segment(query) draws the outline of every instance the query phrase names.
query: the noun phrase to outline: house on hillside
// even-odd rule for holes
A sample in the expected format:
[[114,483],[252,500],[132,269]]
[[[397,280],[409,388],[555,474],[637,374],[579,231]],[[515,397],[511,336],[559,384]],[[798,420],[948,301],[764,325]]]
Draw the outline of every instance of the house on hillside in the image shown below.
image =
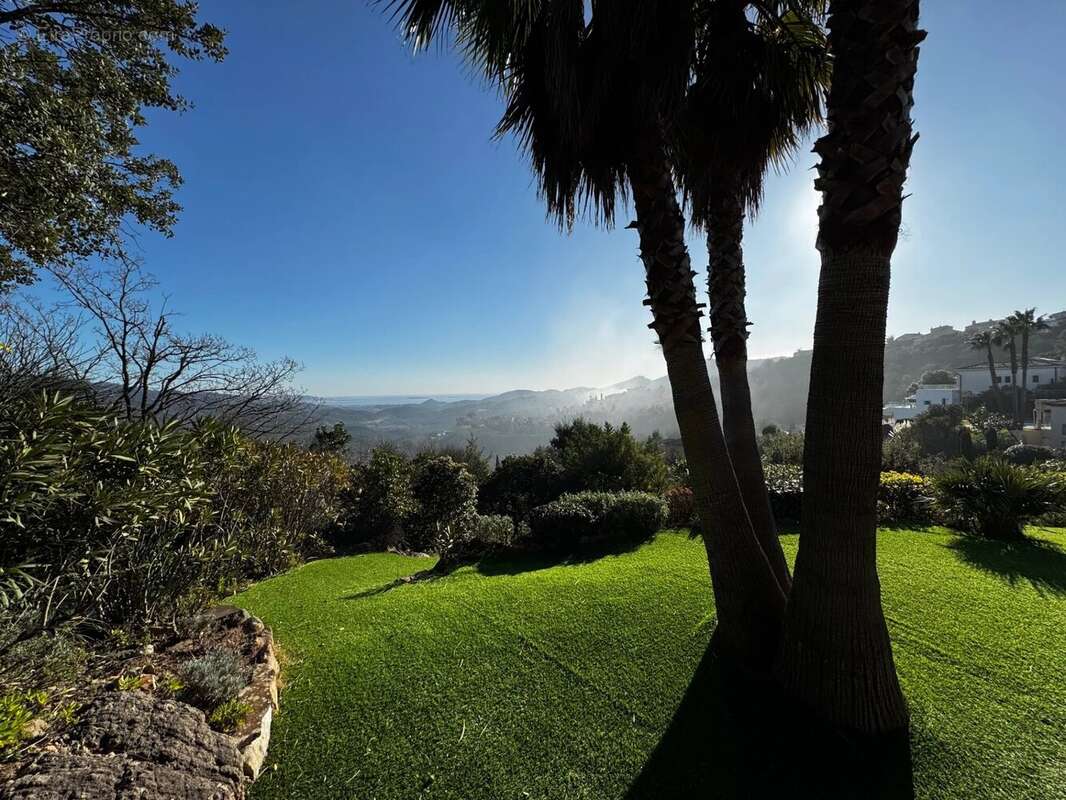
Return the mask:
[[[1045,385],[1066,380],[1066,361],[1052,358],[1036,357],[1029,359],[1028,374],[1028,389],[1033,392]],[[963,397],[980,394],[992,387],[991,376],[987,362],[981,362],[956,369],[959,379],[959,388]],[[1011,387],[1012,379],[1009,362],[996,362],[994,366],[995,372],[995,384],[1001,388]],[[1017,375],[1019,383],[1023,377],[1020,364]]]
[[908,421],[927,411],[934,406],[957,405],[961,403],[961,392],[958,384],[920,384],[914,394],[906,398],[904,404],[890,404],[883,407],[883,419],[890,424]]
[[1066,448],[1066,398],[1060,399],[1037,399],[1035,403],[1033,423],[1025,426],[1022,433],[1024,442],[1028,444],[1032,444],[1055,448]]

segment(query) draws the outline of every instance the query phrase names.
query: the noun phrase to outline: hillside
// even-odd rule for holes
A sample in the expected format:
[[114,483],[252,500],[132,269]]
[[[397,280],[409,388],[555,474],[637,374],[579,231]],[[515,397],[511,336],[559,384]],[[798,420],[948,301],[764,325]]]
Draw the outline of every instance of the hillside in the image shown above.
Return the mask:
[[[343,422],[353,436],[353,446],[357,454],[384,440],[412,450],[430,443],[455,445],[474,437],[490,456],[529,452],[550,440],[555,422],[581,416],[595,422],[628,423],[639,437],[658,431],[665,436],[677,435],[668,380],[640,376],[606,387],[578,387],[562,390],[515,390],[488,397],[463,399],[447,402],[430,399],[418,403],[346,404],[323,399],[318,424]],[[940,368],[955,368],[984,360],[984,353],[971,350],[966,340],[978,328],[992,324],[992,320],[960,330],[941,325],[924,334],[914,333],[888,338],[885,349],[885,402],[902,400],[910,384],[918,380],[925,371]],[[810,350],[800,350],[790,357],[752,360],[749,365],[754,411],[758,424],[774,423],[787,429],[803,426],[811,356]],[[1066,354],[1066,312],[1058,313],[1052,330],[1034,335],[1030,345],[1032,356],[1057,356]],[[717,390],[717,377],[712,362],[711,374]]]

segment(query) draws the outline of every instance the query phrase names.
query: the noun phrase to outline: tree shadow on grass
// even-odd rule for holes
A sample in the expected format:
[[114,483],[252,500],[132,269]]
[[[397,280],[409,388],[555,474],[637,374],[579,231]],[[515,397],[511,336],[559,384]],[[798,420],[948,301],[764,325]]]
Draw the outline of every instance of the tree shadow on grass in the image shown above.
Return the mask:
[[913,781],[909,742],[906,730],[876,739],[844,735],[831,729],[783,699],[773,684],[752,682],[727,666],[712,639],[668,728],[625,795],[624,800],[735,800],[759,798],[818,798],[828,800],[913,799]]
[[1007,542],[968,536],[961,536],[945,546],[954,551],[961,561],[982,571],[996,576],[1013,586],[1027,582],[1039,593],[1060,596],[1066,595],[1066,551],[1056,544],[1038,539],[1029,539]]

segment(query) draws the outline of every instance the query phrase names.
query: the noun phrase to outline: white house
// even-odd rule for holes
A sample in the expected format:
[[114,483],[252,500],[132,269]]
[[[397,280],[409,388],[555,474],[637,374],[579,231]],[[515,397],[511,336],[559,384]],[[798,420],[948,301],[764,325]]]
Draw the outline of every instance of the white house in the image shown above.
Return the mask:
[[901,422],[910,420],[927,411],[934,406],[956,405],[961,403],[961,393],[958,384],[921,384],[912,396],[905,398],[905,404],[890,404],[883,407],[883,418],[890,422]]
[[[1041,357],[1029,358],[1028,377],[1028,387],[1030,391],[1037,389],[1044,385],[1060,381],[1066,381],[1066,361]],[[990,372],[987,361],[959,368],[956,371],[959,377],[959,387],[962,396],[976,395],[990,389],[992,385]],[[1012,381],[1009,362],[996,362],[994,366],[995,370],[996,384],[1002,388],[1010,388]],[[1020,364],[1017,375],[1018,382],[1022,381],[1022,372]]]
[[1056,448],[1066,448],[1066,399],[1037,399],[1035,403],[1033,424],[1027,425],[1023,431],[1023,438],[1026,443]]

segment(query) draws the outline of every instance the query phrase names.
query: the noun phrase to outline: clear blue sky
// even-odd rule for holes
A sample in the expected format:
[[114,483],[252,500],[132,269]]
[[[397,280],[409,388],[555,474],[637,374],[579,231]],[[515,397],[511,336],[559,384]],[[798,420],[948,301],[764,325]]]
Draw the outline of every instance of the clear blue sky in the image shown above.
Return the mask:
[[[357,0],[317,0],[307,3],[204,0],[203,17],[228,29],[230,54],[223,64],[185,65],[177,85],[196,105],[184,116],[157,116],[141,138],[148,147],[177,161],[186,180],[179,197],[185,208],[173,239],[142,236],[144,260],[183,311],[189,331],[211,331],[256,348],[263,357],[290,355],[307,365],[300,383],[316,394],[443,393],[608,384],[638,374],[664,374],[642,304],[643,280],[633,231],[601,231],[583,224],[567,237],[546,222],[525,163],[511,141],[490,141],[500,101],[449,53],[411,57],[380,12]],[[1066,147],[1066,81],[1060,58],[1066,34],[1066,3],[1056,0],[1001,3],[984,0],[925,0],[923,24],[930,33],[920,57],[915,117],[921,136],[912,165],[903,239],[896,255],[888,332],[898,334],[948,322],[956,325],[1034,305],[1047,312],[1066,308]],[[804,151],[789,175],[770,179],[764,210],[746,234],[752,355],[777,355],[810,345],[817,273],[812,156]],[[702,239],[689,237],[695,265],[706,265]]]

